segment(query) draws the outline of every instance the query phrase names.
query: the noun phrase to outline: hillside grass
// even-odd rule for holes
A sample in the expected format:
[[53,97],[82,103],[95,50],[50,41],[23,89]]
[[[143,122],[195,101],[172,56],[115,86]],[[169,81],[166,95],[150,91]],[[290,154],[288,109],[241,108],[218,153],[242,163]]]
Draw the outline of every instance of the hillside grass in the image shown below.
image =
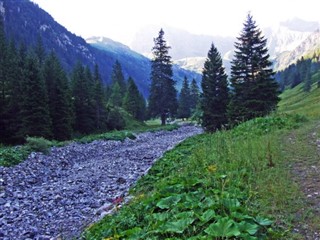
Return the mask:
[[289,89],[280,95],[281,100],[279,104],[278,113],[294,114],[298,114],[303,115],[307,117],[312,120],[316,120],[320,118],[320,106],[319,108],[320,100],[320,88],[317,87],[316,81],[312,86],[310,93],[304,92],[303,89],[303,84],[300,84],[293,89]]
[[[319,122],[320,114],[320,91],[314,83],[311,93],[303,93],[301,85],[282,94],[278,112],[264,118],[258,118],[244,123],[229,131],[223,131],[212,134],[203,134],[189,139],[180,144],[157,161],[146,176],[142,177],[130,191],[131,201],[97,223],[87,228],[82,237],[89,240],[110,239],[304,239],[292,230],[298,221],[305,221],[313,219],[314,225],[320,222],[320,218],[315,218],[308,210],[297,219],[297,213],[302,209],[306,209],[306,200],[298,184],[293,180],[292,167],[296,162],[306,158],[311,161],[318,161],[318,154],[316,146],[311,146],[307,137]],[[298,140],[292,142],[292,133]]]

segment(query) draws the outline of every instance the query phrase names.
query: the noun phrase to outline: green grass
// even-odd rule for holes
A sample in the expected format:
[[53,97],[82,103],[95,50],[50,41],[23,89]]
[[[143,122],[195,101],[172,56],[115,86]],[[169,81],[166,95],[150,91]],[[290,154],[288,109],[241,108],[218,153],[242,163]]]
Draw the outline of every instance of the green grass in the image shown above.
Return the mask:
[[317,83],[312,84],[312,89],[310,93],[303,92],[303,83],[294,88],[286,90],[283,94],[280,95],[281,99],[279,106],[278,112],[281,113],[294,114],[298,114],[303,115],[311,119],[320,119],[320,88],[317,87]]
[[[225,239],[229,238],[248,239],[278,239],[286,235],[285,227],[287,223],[281,219],[290,204],[290,212],[300,208],[299,202],[293,201],[297,193],[297,186],[292,184],[290,176],[286,170],[280,142],[280,136],[277,129],[293,129],[299,122],[299,118],[293,125],[293,121],[280,121],[278,116],[273,122],[268,119],[249,122],[239,126],[233,130],[197,136],[187,140],[168,153],[154,165],[148,174],[138,181],[137,185],[131,190],[134,200],[113,215],[105,218],[100,222],[92,226],[84,233],[85,239]],[[247,135],[247,129],[259,129],[260,134]],[[276,178],[279,185],[273,184]]]
[[61,147],[66,145],[72,142],[87,143],[92,142],[96,140],[107,140],[122,141],[127,138],[132,139],[136,138],[136,134],[149,131],[152,132],[164,130],[171,131],[178,128],[179,126],[174,124],[170,125],[162,126],[155,123],[151,125],[142,124],[136,121],[129,123],[128,129],[119,131],[114,131],[98,134],[94,134],[88,135],[71,140],[62,142],[56,141],[51,141],[43,138],[31,137],[27,137],[26,142],[23,146],[16,147],[8,146],[0,146],[0,166],[4,166],[6,167],[13,166],[21,162],[32,152],[41,152],[45,154],[49,154],[49,149],[54,146]]
[[[291,169],[293,165],[305,158],[309,159],[310,163],[318,160],[318,153],[315,146],[311,147],[308,137],[319,121],[320,113],[320,91],[314,84],[310,93],[303,92],[302,85],[284,92],[277,112],[265,118],[258,118],[244,123],[229,131],[224,131],[213,134],[205,134],[186,140],[155,163],[147,175],[140,179],[136,185],[130,190],[133,200],[114,213],[88,228],[83,234],[84,239],[92,240],[107,239],[301,239],[304,237],[293,233],[292,229],[298,221],[308,221],[316,227],[320,220],[308,211],[297,220],[297,213],[306,207],[306,200],[298,185],[293,179]],[[299,139],[292,143],[292,134]]]

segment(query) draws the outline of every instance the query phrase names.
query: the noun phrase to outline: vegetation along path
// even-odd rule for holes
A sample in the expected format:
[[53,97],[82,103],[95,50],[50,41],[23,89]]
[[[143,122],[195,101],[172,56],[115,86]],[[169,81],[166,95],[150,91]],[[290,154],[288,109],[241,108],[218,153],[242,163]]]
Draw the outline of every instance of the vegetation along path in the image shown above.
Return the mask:
[[65,147],[51,149],[51,153],[47,155],[32,153],[26,161],[14,167],[8,168],[0,167],[0,239],[6,240],[17,239],[48,239],[60,237],[64,239],[77,238],[85,226],[104,215],[122,196],[126,194],[129,188],[140,176],[145,174],[151,166],[163,153],[188,137],[203,132],[200,128],[192,126],[183,126],[176,130],[139,134],[135,140],[127,139],[123,142],[111,141],[97,141],[87,144],[73,143]]

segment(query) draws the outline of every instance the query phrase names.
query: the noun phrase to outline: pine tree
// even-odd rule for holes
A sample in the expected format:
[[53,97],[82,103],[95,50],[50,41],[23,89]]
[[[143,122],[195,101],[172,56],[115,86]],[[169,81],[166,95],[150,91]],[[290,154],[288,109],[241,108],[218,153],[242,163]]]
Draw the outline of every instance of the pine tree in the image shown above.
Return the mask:
[[111,78],[112,82],[112,87],[115,83],[119,83],[118,84],[120,88],[120,93],[122,100],[124,96],[127,88],[126,85],[125,79],[123,75],[122,68],[122,67],[119,61],[116,61],[113,67]]
[[126,94],[124,98],[123,105],[124,109],[128,112],[136,119],[143,121],[145,116],[145,101],[142,95],[139,91],[137,86],[134,81],[130,76],[127,82],[128,86]]
[[6,110],[8,103],[6,97],[6,93],[8,90],[8,82],[5,76],[5,65],[7,60],[6,56],[7,50],[7,43],[5,35],[3,21],[2,16],[0,16],[0,117],[0,140],[2,143],[5,139],[6,134],[7,136],[6,129],[6,114],[7,108]]
[[6,118],[6,126],[5,131],[7,135],[5,137],[5,142],[12,144],[20,143],[23,141],[23,137],[17,135],[21,130],[22,125],[21,116],[21,103],[23,100],[23,91],[22,86],[23,78],[23,74],[19,66],[19,59],[18,52],[13,41],[12,40],[8,48],[6,64],[5,70],[6,74],[6,80],[8,81],[8,85],[7,100],[8,98],[6,113],[3,117]]
[[190,103],[190,89],[187,77],[184,77],[184,79],[180,94],[178,102],[178,117],[183,119],[185,118],[189,118],[191,114]]
[[93,81],[94,79],[94,94],[95,114],[95,127],[98,132],[101,132],[107,130],[106,121],[106,103],[105,92],[102,81],[99,71],[98,65],[96,63],[94,70]]
[[47,92],[44,79],[41,70],[37,56],[34,53],[30,53],[26,60],[26,78],[23,87],[24,87],[23,102],[22,110],[23,130],[23,136],[32,136],[50,138],[52,137],[51,126],[51,122],[49,112],[48,99]]
[[306,69],[305,75],[304,84],[303,90],[306,92],[310,92],[312,83],[311,74],[310,64]]
[[269,60],[268,50],[266,46],[267,41],[264,37],[250,14],[249,14],[244,24],[244,27],[237,42],[235,44],[235,54],[231,64],[231,81],[233,92],[232,100],[229,106],[229,115],[231,122],[235,123],[250,119],[259,116],[263,116],[275,109],[279,100],[278,95],[278,85],[273,77],[274,73],[271,67],[272,63]]
[[175,116],[177,109],[177,92],[175,88],[175,82],[173,79],[172,65],[171,58],[168,54],[170,48],[164,39],[164,31],[161,29],[157,38],[154,39],[155,46],[152,49],[154,57],[151,63],[151,82],[148,111],[151,117],[160,117],[162,125],[165,125],[168,115]]
[[57,57],[54,52],[51,52],[45,60],[44,65],[44,76],[46,84],[48,94],[50,115],[52,123],[53,138],[57,140],[67,140],[71,138],[72,130],[72,114],[71,99],[67,77]]
[[92,94],[90,83],[91,80],[88,72],[80,62],[78,62],[75,67],[73,71],[72,78],[72,92],[74,112],[75,116],[74,123],[74,130],[79,133],[84,134],[92,133],[95,129],[94,124],[94,118],[92,114],[93,109],[92,106],[92,97],[91,92]]
[[115,82],[112,87],[111,90],[111,95],[109,99],[109,103],[114,106],[116,107],[120,107],[122,104],[123,100],[122,91],[120,86],[118,82]]
[[199,87],[195,79],[193,79],[190,86],[190,106],[191,112],[194,112],[196,109],[199,102],[200,96],[200,92]]
[[228,87],[227,76],[224,68],[222,65],[222,60],[221,56],[216,47],[212,44],[207,56],[204,66],[201,85],[203,93],[202,99],[201,106],[203,112],[202,121],[202,125],[206,131],[211,132],[221,129],[223,125],[227,124],[227,115],[228,93]]

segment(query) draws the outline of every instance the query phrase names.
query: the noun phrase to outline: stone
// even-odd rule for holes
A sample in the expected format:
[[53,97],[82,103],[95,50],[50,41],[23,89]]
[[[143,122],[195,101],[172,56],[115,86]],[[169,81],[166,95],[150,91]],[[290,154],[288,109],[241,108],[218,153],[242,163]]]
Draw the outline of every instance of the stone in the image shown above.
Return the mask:
[[[202,129],[191,126],[186,126],[170,132],[166,131],[138,134],[136,140],[114,141],[96,141],[86,144],[72,143],[64,147],[54,147],[49,155],[33,153],[23,162],[16,166],[8,168],[0,167],[0,185],[1,189],[0,198],[0,206],[2,217],[0,217],[0,239],[3,234],[2,238],[19,240],[32,239],[44,240],[55,239],[60,235],[62,239],[79,239],[81,233],[88,224],[98,220],[105,214],[110,214],[113,210],[125,203],[130,186],[150,169],[153,163],[166,151],[190,136],[201,133]],[[123,198],[120,204],[113,201],[119,197]]]

